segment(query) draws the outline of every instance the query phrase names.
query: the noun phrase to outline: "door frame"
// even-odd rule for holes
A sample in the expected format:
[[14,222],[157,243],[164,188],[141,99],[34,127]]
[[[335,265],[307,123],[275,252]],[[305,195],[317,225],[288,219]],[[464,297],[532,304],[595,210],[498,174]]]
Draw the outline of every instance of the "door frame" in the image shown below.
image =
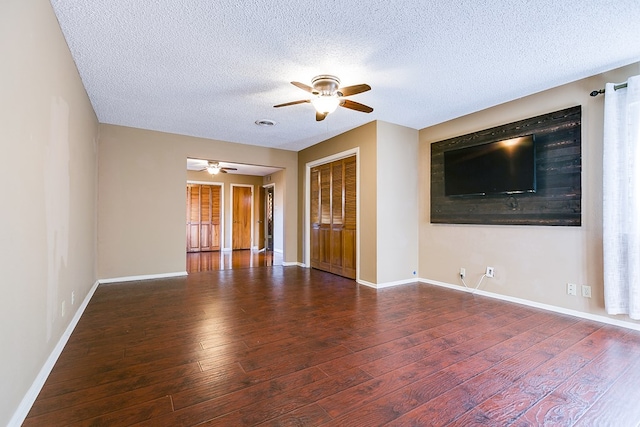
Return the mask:
[[220,228],[220,251],[222,252],[224,249],[224,238],[225,232],[224,222],[225,218],[224,201],[224,187],[223,183],[218,182],[204,181],[191,180],[187,180],[187,184],[205,185],[218,186],[220,187],[220,224],[222,225]]
[[254,185],[250,184],[235,184],[231,183],[230,186],[230,220],[229,224],[230,238],[229,244],[230,242],[229,250],[233,250],[233,222],[234,214],[233,210],[234,192],[236,187],[243,187],[251,189],[251,204],[250,211],[251,215],[250,232],[250,250],[255,251],[254,242],[254,200],[255,196]]
[[306,163],[305,168],[305,197],[304,204],[305,208],[303,233],[304,233],[303,253],[304,267],[311,268],[311,253],[310,249],[311,245],[310,238],[311,228],[310,224],[311,194],[310,180],[311,182],[311,170],[313,167],[350,157],[355,155],[356,159],[356,282],[360,282],[360,186],[360,170],[359,147],[344,151],[319,159]]
[[[275,183],[269,183],[271,184],[266,184],[261,187],[265,190],[265,195],[266,195],[266,189],[269,188],[273,191],[272,212],[272,246],[271,250],[275,253],[275,192]],[[260,225],[264,228],[265,236],[265,241],[264,243],[266,251],[267,247],[267,243],[268,237],[267,238],[266,201],[266,196],[265,196],[264,205],[265,206],[259,207],[265,211],[265,223]]]

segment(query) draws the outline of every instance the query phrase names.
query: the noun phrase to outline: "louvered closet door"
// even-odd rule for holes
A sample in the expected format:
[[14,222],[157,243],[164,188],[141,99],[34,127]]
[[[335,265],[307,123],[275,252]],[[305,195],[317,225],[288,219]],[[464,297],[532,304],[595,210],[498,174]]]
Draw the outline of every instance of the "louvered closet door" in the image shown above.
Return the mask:
[[220,186],[213,186],[203,185],[201,188],[201,201],[200,208],[201,212],[200,239],[200,251],[212,251],[220,249]]
[[355,156],[344,160],[344,210],[342,240],[342,275],[351,278],[356,278],[356,203],[357,192],[356,177],[357,170]]
[[213,251],[220,249],[220,186],[189,184],[187,186],[187,252]]
[[315,167],[311,171],[311,201],[310,205],[311,223],[311,267],[330,272],[350,278],[356,278],[355,256],[356,252],[356,160],[355,156]]
[[200,252],[200,185],[187,185],[187,222],[186,226],[187,248],[187,252]]

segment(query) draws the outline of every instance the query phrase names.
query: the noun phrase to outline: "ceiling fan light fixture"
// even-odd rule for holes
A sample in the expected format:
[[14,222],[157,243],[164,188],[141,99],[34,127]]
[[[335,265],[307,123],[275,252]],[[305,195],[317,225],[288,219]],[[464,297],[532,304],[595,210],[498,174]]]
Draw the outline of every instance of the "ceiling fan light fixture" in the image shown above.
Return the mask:
[[209,174],[212,175],[217,175],[221,170],[221,166],[220,168],[219,164],[209,163],[206,169]]
[[319,95],[311,100],[312,104],[318,113],[327,115],[335,111],[340,103],[339,97],[334,95]]

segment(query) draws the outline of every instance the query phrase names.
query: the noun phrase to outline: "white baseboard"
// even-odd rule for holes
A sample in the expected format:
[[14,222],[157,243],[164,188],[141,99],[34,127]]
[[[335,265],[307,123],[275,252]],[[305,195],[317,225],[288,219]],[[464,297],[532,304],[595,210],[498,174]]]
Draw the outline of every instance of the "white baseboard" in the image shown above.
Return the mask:
[[456,285],[422,278],[416,281],[424,283],[464,292],[472,293],[492,298],[515,303],[567,315],[612,325],[640,331],[640,324],[612,318],[600,315],[593,314],[565,308],[523,299],[504,295],[481,290],[473,290]]
[[419,279],[413,278],[411,279],[406,279],[397,281],[375,284],[362,280],[357,280],[357,283],[370,287],[377,289],[381,289],[391,287],[409,284],[412,283],[416,283]]
[[357,279],[356,282],[357,283],[361,285],[362,285],[376,289],[378,289],[378,287],[376,284],[366,281],[359,279]]
[[96,281],[81,304],[62,335],[32,384],[20,403],[9,422],[8,426],[18,426],[22,425],[42,388],[70,337],[73,331],[77,325],[89,302],[93,296],[100,282]]
[[177,272],[157,274],[132,276],[121,277],[101,279],[97,280],[100,284],[104,284],[121,282],[138,281],[144,280],[157,279],[177,277],[187,276],[189,274],[185,271]]
[[304,267],[306,266],[302,263],[296,262],[285,262],[283,261],[282,265],[286,267],[287,266],[293,266]]

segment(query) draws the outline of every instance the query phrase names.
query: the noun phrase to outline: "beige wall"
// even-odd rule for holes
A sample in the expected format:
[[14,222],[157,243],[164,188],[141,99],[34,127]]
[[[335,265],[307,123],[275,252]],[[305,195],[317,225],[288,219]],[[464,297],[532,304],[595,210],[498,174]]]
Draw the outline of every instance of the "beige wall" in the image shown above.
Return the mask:
[[[495,278],[485,280],[480,288],[490,292],[599,315],[605,315],[604,307],[602,253],[602,160],[603,96],[594,98],[589,96],[590,91],[604,87],[605,82],[624,82],[629,76],[640,74],[640,63],[629,66],[549,90],[428,128],[420,130],[420,179],[419,183],[420,205],[420,260],[419,273],[422,278],[459,285],[458,272],[461,267],[466,268],[468,283],[475,284],[488,265],[495,268]],[[451,225],[432,225],[429,221],[430,180],[430,144],[448,138],[570,107],[582,104],[582,227],[499,226]],[[567,282],[592,286],[592,299],[566,295]],[[616,317],[622,320],[628,320],[625,315]]]
[[185,268],[185,185],[187,180],[186,157],[213,159],[222,161],[279,167],[295,172],[285,175],[283,212],[285,228],[284,262],[295,262],[298,250],[296,237],[297,217],[297,152],[265,148],[145,130],[100,124],[99,146],[98,259],[98,278],[111,278],[183,272]]
[[252,247],[263,246],[259,242],[260,213],[261,207],[259,203],[259,192],[263,181],[263,177],[234,174],[229,173],[225,174],[211,175],[205,171],[187,171],[187,178],[188,182],[209,183],[213,184],[218,183],[222,185],[223,210],[223,243],[222,248],[226,250],[232,250],[232,185],[252,186],[253,190],[253,224]]
[[377,173],[376,152],[377,124],[372,122],[298,152],[298,165],[299,201],[300,199],[298,234],[301,243],[298,252],[298,259],[304,260],[303,248],[305,223],[305,190],[308,185],[306,181],[306,164],[351,149],[359,148],[359,163],[358,188],[359,210],[358,220],[359,236],[358,246],[359,256],[359,264],[357,268],[357,279],[372,283],[377,283],[376,258],[376,235],[375,231],[377,226],[376,214],[377,187],[376,180]]
[[[96,155],[97,121],[49,2],[45,0],[6,0],[0,7],[0,51],[2,55],[0,70],[0,188],[0,264],[3,307],[0,311],[0,340],[4,349],[0,353],[0,425],[7,425],[35,380],[95,281],[96,191]],[[75,302],[71,303],[71,292],[75,293]],[[66,313],[62,316],[63,301]]]
[[404,281],[411,281],[417,279],[418,263],[418,208],[418,171],[419,159],[418,130],[379,121],[377,125],[377,242],[377,287]]

